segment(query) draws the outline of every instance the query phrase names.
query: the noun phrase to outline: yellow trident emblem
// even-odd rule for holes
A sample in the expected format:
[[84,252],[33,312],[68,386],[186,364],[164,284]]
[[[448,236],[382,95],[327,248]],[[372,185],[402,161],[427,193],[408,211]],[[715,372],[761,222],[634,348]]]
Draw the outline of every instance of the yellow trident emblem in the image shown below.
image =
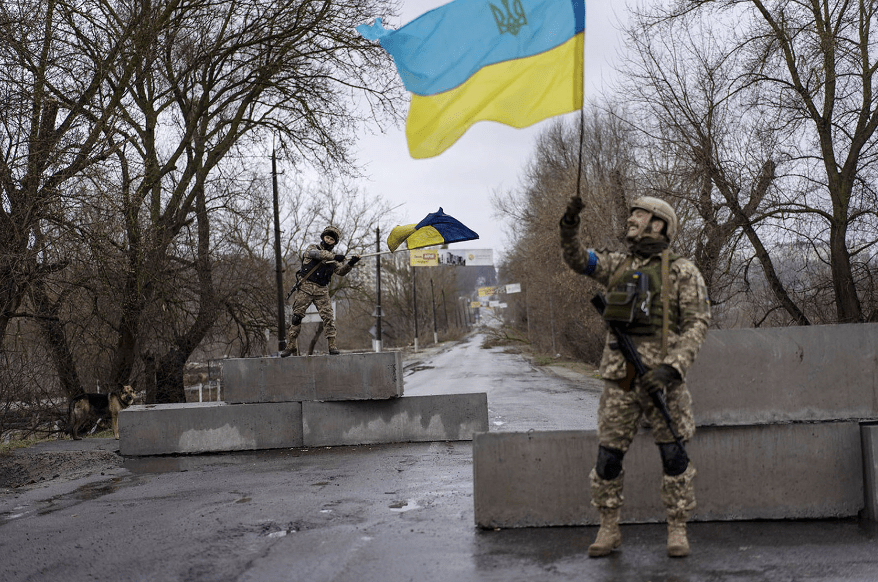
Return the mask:
[[520,0],[514,0],[510,10],[509,0],[502,0],[505,12],[493,4],[489,4],[500,34],[508,32],[516,36],[523,26],[527,24],[527,18]]

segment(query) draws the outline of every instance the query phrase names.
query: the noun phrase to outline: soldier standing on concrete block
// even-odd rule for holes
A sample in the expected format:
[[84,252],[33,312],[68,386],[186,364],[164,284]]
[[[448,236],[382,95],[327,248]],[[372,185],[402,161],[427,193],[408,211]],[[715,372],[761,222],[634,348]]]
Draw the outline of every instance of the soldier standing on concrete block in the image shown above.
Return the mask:
[[[648,419],[662,459],[663,473],[660,495],[666,508],[668,524],[667,555],[682,558],[690,553],[685,524],[696,505],[693,482],[696,472],[682,445],[693,436],[695,429],[690,394],[685,385],[684,378],[705,338],[710,319],[709,301],[703,277],[693,263],[670,252],[668,248],[674,239],[678,225],[676,214],[669,204],[657,198],[643,197],[632,202],[625,236],[630,252],[624,253],[584,248],[579,239],[580,214],[584,206],[580,196],[574,196],[559,224],[564,261],[577,273],[589,276],[607,288],[604,319],[631,338],[647,371],[642,377],[635,374],[634,367],[623,355],[613,334],[608,334],[599,369],[605,381],[598,412],[599,446],[596,465],[590,474],[592,504],[599,510],[601,521],[596,539],[588,551],[590,557],[606,556],[621,545],[620,512],[623,502],[623,458],[633,439],[642,415]],[[681,439],[676,441],[672,430],[653,398],[663,394],[674,430]]]
[[324,325],[324,333],[328,343],[329,352],[332,356],[339,354],[336,342],[336,329],[329,292],[329,284],[333,273],[344,277],[361,258],[355,254],[344,265],[345,255],[335,253],[333,249],[340,239],[341,233],[337,227],[329,225],[322,231],[320,243],[309,245],[303,254],[302,268],[296,273],[297,282],[293,289],[291,325],[288,331],[286,349],[280,353],[280,357],[298,356],[297,338],[301,330],[301,324],[308,307],[313,303],[316,307]]

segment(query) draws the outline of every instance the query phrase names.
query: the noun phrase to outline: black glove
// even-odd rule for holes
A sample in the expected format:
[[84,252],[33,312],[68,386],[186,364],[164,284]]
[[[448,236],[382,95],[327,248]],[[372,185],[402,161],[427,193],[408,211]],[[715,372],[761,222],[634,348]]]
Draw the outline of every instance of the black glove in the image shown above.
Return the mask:
[[651,394],[657,391],[663,391],[670,387],[671,384],[683,380],[675,368],[666,364],[661,364],[647,372],[642,378],[642,383],[647,392]]
[[360,256],[356,255],[354,255],[348,262],[348,264],[352,266],[357,264],[360,260]]
[[345,257],[346,256],[341,254],[337,254],[333,257],[336,262],[340,262],[344,261]]
[[568,203],[565,213],[562,218],[561,223],[568,225],[578,224],[579,220],[579,215],[585,206],[580,196],[577,195],[571,198]]

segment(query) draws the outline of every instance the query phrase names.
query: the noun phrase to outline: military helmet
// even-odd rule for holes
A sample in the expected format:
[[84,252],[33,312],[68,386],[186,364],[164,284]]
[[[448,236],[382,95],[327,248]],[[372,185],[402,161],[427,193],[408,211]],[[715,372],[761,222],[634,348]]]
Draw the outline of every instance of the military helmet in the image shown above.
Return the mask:
[[678,226],[678,220],[675,212],[671,205],[661,199],[653,197],[642,197],[633,201],[630,206],[629,210],[641,209],[651,213],[655,217],[662,219],[666,224],[665,232],[669,242],[673,242],[677,232]]
[[321,234],[321,241],[324,236],[330,236],[338,243],[341,237],[341,233],[340,229],[332,225],[328,225],[330,226],[326,226]]

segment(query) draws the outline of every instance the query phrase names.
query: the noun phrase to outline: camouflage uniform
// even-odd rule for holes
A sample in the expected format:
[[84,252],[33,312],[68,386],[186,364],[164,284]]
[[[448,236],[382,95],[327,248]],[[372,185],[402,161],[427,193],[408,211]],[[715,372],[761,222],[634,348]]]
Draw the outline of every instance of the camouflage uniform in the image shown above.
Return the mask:
[[326,250],[316,243],[308,246],[303,254],[303,262],[302,271],[305,275],[315,267],[315,261],[322,261],[322,265],[306,280],[302,282],[292,299],[292,322],[290,327],[287,336],[287,343],[289,347],[295,346],[301,330],[301,320],[309,306],[313,303],[317,308],[324,325],[324,335],[333,347],[336,336],[336,329],[329,292],[328,284],[333,274],[343,276],[350,272],[355,263],[349,262],[345,264],[335,261],[336,253],[330,250]]
[[[671,256],[669,272],[669,285],[661,292],[669,294],[669,326],[666,356],[661,355],[661,330],[650,336],[631,336],[646,367],[651,369],[663,363],[672,366],[684,379],[705,337],[710,319],[710,313],[707,291],[701,274],[691,261]],[[601,446],[623,452],[628,450],[643,414],[652,426],[653,437],[656,443],[672,443],[674,439],[664,420],[639,379],[630,382],[629,366],[620,351],[610,347],[612,334],[608,334],[601,360],[600,371],[605,380],[598,413],[598,435]],[[632,254],[583,248],[579,238],[579,220],[573,225],[561,224],[561,241],[564,260],[575,272],[589,276],[606,287],[622,271],[642,268],[652,262],[661,262],[660,253],[646,258]],[[675,476],[664,474],[660,493],[669,517],[685,521],[696,506],[693,483],[695,470],[691,462],[683,473]],[[670,385],[665,395],[675,429],[684,441],[690,439],[695,431],[690,394],[682,380]],[[602,479],[593,468],[590,475],[593,505],[600,510],[617,510],[622,506],[624,470],[613,480]]]

